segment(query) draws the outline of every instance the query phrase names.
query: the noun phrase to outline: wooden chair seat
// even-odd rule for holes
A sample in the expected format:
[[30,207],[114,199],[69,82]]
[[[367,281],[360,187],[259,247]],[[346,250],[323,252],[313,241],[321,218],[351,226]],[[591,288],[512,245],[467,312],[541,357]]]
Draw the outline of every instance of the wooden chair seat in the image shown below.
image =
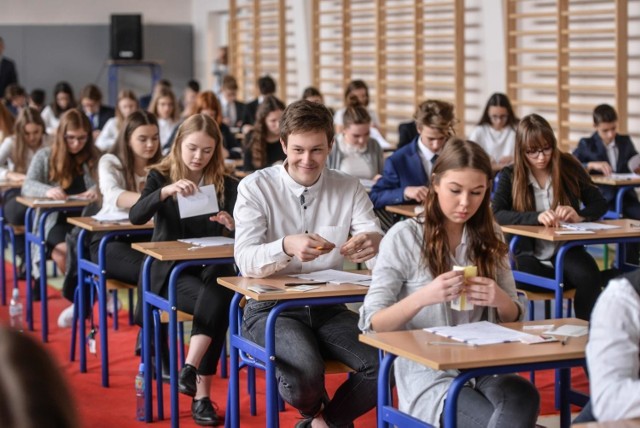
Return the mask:
[[[181,311],[177,311],[177,321],[180,322],[184,322],[193,321],[193,315]],[[169,321],[169,315],[166,311],[161,311],[160,316],[161,323],[168,323]]]
[[24,235],[25,233],[25,226],[23,225],[11,225],[12,228],[15,235]]
[[127,283],[114,279],[107,279],[106,282],[106,287],[107,291],[125,289],[133,289],[137,288],[137,284],[131,284]]

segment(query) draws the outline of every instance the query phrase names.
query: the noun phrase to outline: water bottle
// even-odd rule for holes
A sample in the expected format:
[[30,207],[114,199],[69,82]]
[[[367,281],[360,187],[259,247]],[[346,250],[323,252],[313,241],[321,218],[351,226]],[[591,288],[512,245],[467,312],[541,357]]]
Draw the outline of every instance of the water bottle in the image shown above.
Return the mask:
[[10,301],[9,311],[10,319],[10,324],[12,328],[19,331],[23,331],[23,324],[22,320],[23,312],[23,305],[20,300],[19,291],[17,288],[13,288],[12,297]]
[[144,369],[144,363],[139,364],[139,371],[135,378],[136,404],[136,419],[139,421],[145,421],[145,392]]

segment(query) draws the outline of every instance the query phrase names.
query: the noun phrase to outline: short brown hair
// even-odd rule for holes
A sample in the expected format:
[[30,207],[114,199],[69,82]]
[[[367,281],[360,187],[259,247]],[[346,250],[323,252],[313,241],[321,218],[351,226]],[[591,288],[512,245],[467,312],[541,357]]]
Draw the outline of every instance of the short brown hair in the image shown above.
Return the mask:
[[328,108],[322,104],[313,102],[306,100],[298,100],[287,106],[283,113],[280,124],[280,137],[286,146],[288,140],[288,136],[292,134],[298,134],[310,132],[322,132],[326,134],[328,144],[331,145],[335,134],[332,115]]
[[101,103],[102,99],[102,94],[100,90],[97,86],[93,84],[89,84],[83,88],[80,94],[80,100],[87,98],[96,102]]
[[225,75],[223,79],[222,84],[221,86],[222,90],[227,90],[236,91],[238,90],[238,86],[237,81],[234,76],[230,75]]
[[454,112],[454,106],[450,103],[439,100],[426,100],[419,105],[414,115],[416,125],[419,129],[425,126],[436,129],[448,136],[455,135],[454,126],[456,123]]

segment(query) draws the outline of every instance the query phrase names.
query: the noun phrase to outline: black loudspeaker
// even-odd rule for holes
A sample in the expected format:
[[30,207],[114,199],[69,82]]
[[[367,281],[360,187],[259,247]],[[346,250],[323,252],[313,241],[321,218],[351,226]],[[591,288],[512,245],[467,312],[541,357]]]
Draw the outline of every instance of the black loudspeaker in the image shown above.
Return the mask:
[[111,59],[116,60],[142,60],[142,15],[137,14],[135,15],[111,15],[110,39],[111,41],[110,47]]

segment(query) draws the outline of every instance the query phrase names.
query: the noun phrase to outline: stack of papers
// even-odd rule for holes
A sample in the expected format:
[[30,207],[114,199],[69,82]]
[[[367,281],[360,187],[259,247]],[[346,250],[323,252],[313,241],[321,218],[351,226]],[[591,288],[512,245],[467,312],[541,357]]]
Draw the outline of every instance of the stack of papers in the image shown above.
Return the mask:
[[563,325],[557,328],[545,331],[545,334],[549,334],[551,335],[558,336],[579,337],[588,334],[588,326],[574,325],[566,324],[568,325]]
[[122,213],[117,212],[115,213],[95,215],[91,217],[94,219],[102,223],[122,223],[129,222],[128,214]]
[[580,231],[593,231],[606,230],[619,228],[622,226],[592,222],[567,223],[561,223],[561,227],[566,229]]
[[464,324],[453,326],[445,326],[425,328],[424,330],[453,340],[473,345],[484,345],[515,342],[520,342],[529,343],[535,341],[535,336],[530,334],[508,328],[486,321]]
[[612,173],[610,177],[615,180],[627,180],[640,179],[640,175],[633,173]]
[[372,277],[370,275],[366,275],[330,269],[305,274],[289,275],[289,276],[309,281],[314,281],[338,284],[351,283],[364,286],[370,286]]
[[189,238],[191,239],[179,239],[178,241],[190,244],[199,247],[209,247],[229,245],[234,245],[234,239],[226,237],[214,236],[216,237]]

